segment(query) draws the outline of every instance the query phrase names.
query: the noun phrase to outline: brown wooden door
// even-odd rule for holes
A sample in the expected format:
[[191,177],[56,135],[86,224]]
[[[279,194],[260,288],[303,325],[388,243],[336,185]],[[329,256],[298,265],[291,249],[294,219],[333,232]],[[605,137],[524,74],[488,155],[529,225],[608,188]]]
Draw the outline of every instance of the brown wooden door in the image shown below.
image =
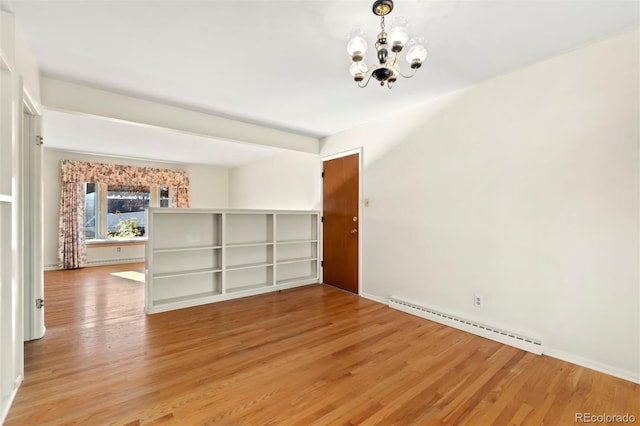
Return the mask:
[[323,162],[323,282],[327,284],[358,294],[358,241],[359,219],[358,215],[359,199],[359,153]]

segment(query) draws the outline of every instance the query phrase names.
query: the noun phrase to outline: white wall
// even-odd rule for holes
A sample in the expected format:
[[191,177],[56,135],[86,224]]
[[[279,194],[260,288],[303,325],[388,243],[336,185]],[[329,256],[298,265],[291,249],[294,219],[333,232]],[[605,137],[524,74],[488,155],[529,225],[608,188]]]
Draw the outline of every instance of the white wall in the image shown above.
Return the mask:
[[190,207],[195,208],[214,209],[227,208],[229,203],[228,184],[228,169],[220,167],[190,164],[185,165],[177,165],[176,167],[186,171],[190,180]]
[[[542,338],[546,354],[640,382],[639,196],[639,35],[637,29],[510,73],[390,117],[385,128],[370,123],[333,136],[321,142],[321,156],[363,146],[363,188],[371,205],[362,212],[362,291],[377,297],[401,296],[475,320]],[[472,305],[474,292],[485,296],[482,310]]]
[[16,25],[15,30],[15,54],[16,66],[23,79],[24,90],[34,104],[39,108],[40,98],[40,71],[36,59],[26,41],[20,27]]
[[240,209],[280,209],[303,210],[319,210],[322,190],[321,181],[321,162],[318,155],[295,152],[285,152],[239,167],[229,170],[229,207]]
[[[175,164],[108,157],[75,153],[52,149],[45,149],[43,157],[44,205],[44,264],[46,269],[57,268],[57,240],[59,213],[60,181],[60,162],[65,159],[161,168],[175,168],[185,170],[189,177],[190,183],[191,208],[228,208],[228,169],[210,166],[187,164]],[[87,252],[88,262],[102,262],[120,258],[136,260],[144,258],[144,246],[138,245],[120,247],[115,246],[88,248]]]

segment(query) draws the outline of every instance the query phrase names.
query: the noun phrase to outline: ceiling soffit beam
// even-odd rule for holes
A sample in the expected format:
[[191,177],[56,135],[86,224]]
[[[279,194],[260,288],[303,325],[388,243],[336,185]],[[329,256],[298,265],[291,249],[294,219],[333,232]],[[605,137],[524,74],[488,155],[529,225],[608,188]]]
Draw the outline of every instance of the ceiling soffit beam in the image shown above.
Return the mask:
[[42,77],[41,83],[42,106],[62,111],[79,113],[176,130],[218,139],[276,147],[295,151],[319,154],[319,139],[221,117],[133,97],[47,77]]

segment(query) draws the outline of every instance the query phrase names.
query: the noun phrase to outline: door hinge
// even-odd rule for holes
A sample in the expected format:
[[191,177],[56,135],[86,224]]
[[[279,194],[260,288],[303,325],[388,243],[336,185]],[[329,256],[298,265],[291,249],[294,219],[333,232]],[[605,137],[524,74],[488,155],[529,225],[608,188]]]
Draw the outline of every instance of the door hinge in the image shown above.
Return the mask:
[[321,217],[321,222],[324,222],[324,217]]
[[44,305],[44,300],[41,298],[39,298],[35,300],[36,308],[38,309],[42,309]]
[[325,266],[324,265],[324,261],[321,261],[321,267]]
[[43,145],[44,141],[43,143],[43,137],[39,135],[37,135],[36,138],[36,145]]
[[321,177],[324,178],[324,173],[325,175],[324,170],[321,174]]

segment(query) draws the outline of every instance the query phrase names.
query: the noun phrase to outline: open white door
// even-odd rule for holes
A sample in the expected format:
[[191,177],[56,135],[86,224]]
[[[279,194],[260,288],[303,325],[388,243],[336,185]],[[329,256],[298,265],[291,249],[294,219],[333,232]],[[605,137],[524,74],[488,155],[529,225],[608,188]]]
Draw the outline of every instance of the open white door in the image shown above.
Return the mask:
[[41,338],[45,333],[44,315],[43,251],[42,240],[43,227],[42,178],[42,150],[41,119],[30,106],[28,102],[25,102],[25,112],[23,118],[23,138],[21,159],[23,164],[22,173],[23,197],[24,249],[23,257],[24,263],[24,335],[25,341]]

